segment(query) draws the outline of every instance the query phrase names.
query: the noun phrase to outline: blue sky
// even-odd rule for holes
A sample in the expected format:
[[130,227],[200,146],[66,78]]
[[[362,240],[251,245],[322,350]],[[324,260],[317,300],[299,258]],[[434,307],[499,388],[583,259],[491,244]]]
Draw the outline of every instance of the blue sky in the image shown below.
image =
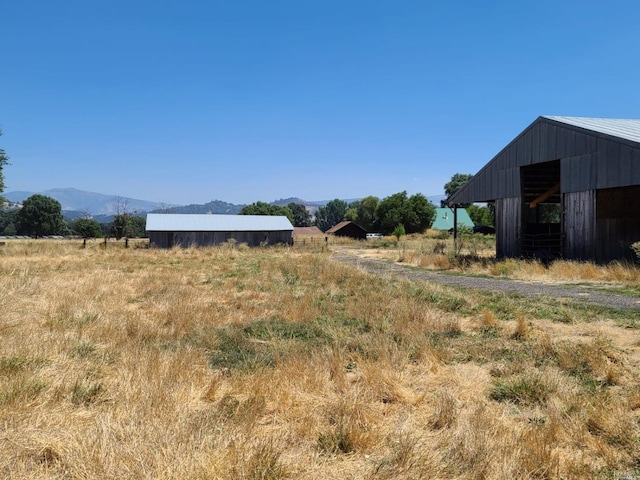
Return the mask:
[[240,204],[296,196],[309,200],[385,196],[401,191],[437,195],[455,172],[474,173],[540,115],[640,118],[640,3],[633,1],[430,1],[290,0],[178,1],[149,0],[36,1],[4,2],[0,9],[0,129],[0,145],[12,159],[4,171],[8,191],[68,187],[168,203],[203,203],[216,199]]

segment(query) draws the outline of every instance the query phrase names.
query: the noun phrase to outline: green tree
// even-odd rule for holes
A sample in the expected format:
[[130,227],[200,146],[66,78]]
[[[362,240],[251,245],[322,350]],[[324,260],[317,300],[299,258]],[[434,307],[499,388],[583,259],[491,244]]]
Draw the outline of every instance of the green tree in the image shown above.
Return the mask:
[[[451,178],[451,180],[444,185],[444,189],[446,197],[446,199],[441,202],[441,206],[444,207],[448,206],[449,199],[465,185],[473,176],[472,174],[467,174],[455,173]],[[469,204],[461,204],[460,206],[466,207]]]
[[481,206],[472,204],[465,208],[469,216],[473,222],[477,226],[494,226],[494,217],[493,210],[487,206]]
[[17,234],[17,214],[19,210],[15,209],[3,208],[0,207],[0,235],[12,236]]
[[428,201],[424,195],[418,194],[408,197],[405,191],[388,196],[380,202],[376,211],[376,216],[377,220],[376,224],[383,233],[388,234],[392,233],[398,225],[403,225],[407,233],[421,233],[432,224],[435,213],[435,207]]
[[36,194],[28,198],[23,202],[23,206],[17,215],[18,225],[18,233],[33,236],[37,238],[46,235],[59,235],[65,232],[66,226],[61,211],[61,204],[54,199],[44,195]]
[[312,220],[311,215],[304,205],[298,204],[292,202],[287,205],[293,216],[293,222],[292,222],[295,227],[306,227],[311,226],[311,222]]
[[316,213],[315,225],[321,230],[325,232],[333,226],[344,220],[347,212],[348,206],[345,201],[339,199],[335,199],[330,201],[324,206],[319,207]]
[[367,231],[371,231],[375,230],[376,216],[376,210],[380,202],[379,198],[375,196],[366,196],[360,200],[358,207],[358,216],[357,221],[359,225]]
[[83,246],[86,246],[87,239],[92,238],[98,238],[102,236],[102,232],[100,223],[96,220],[88,217],[84,218],[80,218],[75,220],[70,223],[70,229],[73,233],[82,237],[83,239]]
[[294,221],[294,217],[292,212],[289,207],[276,205],[264,202],[258,201],[252,204],[244,206],[239,213],[241,215],[255,215],[278,216],[286,216],[290,220],[293,225]]
[[344,216],[344,220],[351,221],[358,223],[358,210],[360,206],[360,200],[355,200],[347,205],[347,209]]
[[[5,187],[3,169],[4,166],[8,165],[8,162],[9,158],[6,154],[4,149],[0,148],[0,199],[4,199],[1,195],[4,191]],[[2,136],[2,131],[0,128],[0,136]]]
[[395,236],[398,241],[399,241],[401,237],[406,235],[406,231],[404,226],[402,224],[398,224],[394,230],[393,229],[392,235]]
[[111,233],[118,241],[122,238],[130,236],[130,230],[131,216],[127,213],[121,213],[115,215],[113,221],[111,225]]
[[147,237],[146,228],[146,218],[139,215],[131,215],[129,225],[129,236],[133,238],[143,238]]

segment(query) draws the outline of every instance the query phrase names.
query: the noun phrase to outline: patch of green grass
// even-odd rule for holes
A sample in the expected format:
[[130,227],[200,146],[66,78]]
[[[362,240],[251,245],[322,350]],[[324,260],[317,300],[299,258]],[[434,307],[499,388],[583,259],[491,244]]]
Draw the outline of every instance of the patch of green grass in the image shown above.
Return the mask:
[[99,382],[93,382],[85,378],[76,381],[73,388],[71,400],[73,404],[77,405],[88,406],[93,403],[96,402],[104,391],[103,385]]
[[48,363],[42,359],[31,358],[20,355],[11,355],[13,356],[0,357],[0,375],[11,375],[28,369],[33,367],[37,367]]
[[85,340],[79,340],[70,351],[70,356],[85,359],[92,357],[96,353],[97,347],[92,342]]
[[532,374],[519,375],[504,379],[497,379],[490,391],[489,395],[492,400],[503,402],[511,402],[516,404],[525,405],[544,404],[548,398],[552,390],[541,380],[539,376]]
[[40,393],[46,389],[47,385],[45,381],[39,378],[19,378],[0,388],[0,405],[9,404],[15,402],[26,402],[35,399]]
[[215,337],[215,342],[209,354],[210,365],[215,368],[236,368],[248,370],[273,366],[277,360],[293,352],[308,351],[312,348],[330,341],[331,337],[322,326],[316,323],[295,323],[274,319],[272,320],[262,320],[243,326],[233,326],[221,328],[214,331]]

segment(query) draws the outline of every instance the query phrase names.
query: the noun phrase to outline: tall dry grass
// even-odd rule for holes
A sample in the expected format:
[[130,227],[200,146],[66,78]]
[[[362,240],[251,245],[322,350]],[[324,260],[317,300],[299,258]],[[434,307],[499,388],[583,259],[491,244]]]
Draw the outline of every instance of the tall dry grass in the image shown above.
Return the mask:
[[596,283],[602,286],[609,286],[629,288],[634,293],[640,292],[640,265],[629,262],[612,262],[606,265],[599,265],[592,262],[583,262],[559,260],[546,264],[537,260],[517,259],[495,260],[495,237],[469,234],[462,235],[455,244],[452,237],[446,232],[429,231],[423,235],[414,234],[404,237],[398,242],[392,237],[387,237],[382,241],[340,241],[339,245],[366,249],[380,257],[418,267],[443,271],[463,272],[469,274],[534,281],[568,283]]
[[567,335],[550,335],[546,320],[522,316],[508,322],[494,305],[482,305],[482,296],[467,301],[479,304],[462,315],[459,308],[466,300],[440,286],[370,276],[332,261],[326,249],[249,249],[230,245],[216,248],[163,250],[107,248],[94,244],[83,250],[78,242],[12,241],[0,250],[0,473],[3,478],[134,479],[241,479],[590,478],[635,475],[640,464],[637,355],[596,330],[570,334],[576,326],[564,325]]

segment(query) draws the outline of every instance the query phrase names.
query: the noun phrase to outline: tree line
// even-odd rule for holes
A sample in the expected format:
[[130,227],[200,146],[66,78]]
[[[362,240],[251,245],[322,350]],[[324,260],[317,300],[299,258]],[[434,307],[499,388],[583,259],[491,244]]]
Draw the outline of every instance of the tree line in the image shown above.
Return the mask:
[[142,216],[121,212],[115,215],[112,222],[106,223],[101,223],[87,215],[82,218],[66,221],[62,213],[61,204],[56,200],[45,195],[35,194],[23,201],[22,208],[16,209],[0,209],[0,234],[4,236],[23,235],[37,238],[45,236],[68,235],[78,236],[84,238],[114,237],[118,239],[125,237],[140,238],[146,236],[146,219]]
[[404,191],[389,196],[381,200],[377,197],[371,196],[349,203],[343,200],[337,199],[329,201],[326,205],[318,207],[314,219],[304,205],[291,203],[286,206],[279,206],[261,202],[256,202],[243,208],[240,213],[244,215],[285,215],[296,227],[316,226],[324,232],[344,220],[353,221],[367,231],[376,231],[386,234],[390,234],[401,224],[407,233],[414,233],[421,232],[431,226],[435,213],[435,206],[421,193],[410,196]]
[[[305,227],[314,225],[324,232],[344,220],[352,221],[369,232],[379,232],[386,235],[392,234],[398,227],[402,227],[406,233],[421,233],[432,225],[435,214],[435,206],[421,193],[409,196],[403,191],[391,195],[381,200],[375,196],[367,196],[351,203],[338,199],[331,200],[326,205],[318,207],[314,218],[303,204],[290,203],[286,206],[280,206],[259,201],[244,207],[239,214],[248,215],[284,215],[297,227]],[[475,225],[494,226],[494,215],[492,205],[485,206],[468,204],[463,205]],[[442,208],[447,206],[450,198],[471,179],[474,175],[455,173],[444,187],[446,197],[441,203]]]

